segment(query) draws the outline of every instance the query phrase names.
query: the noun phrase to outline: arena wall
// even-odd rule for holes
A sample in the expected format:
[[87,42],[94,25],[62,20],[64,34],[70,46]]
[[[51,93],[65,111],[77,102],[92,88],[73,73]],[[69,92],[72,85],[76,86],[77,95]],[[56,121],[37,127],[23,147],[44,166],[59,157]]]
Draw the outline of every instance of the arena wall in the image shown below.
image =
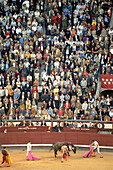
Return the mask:
[[55,132],[26,132],[28,133],[22,132],[13,132],[9,133],[1,133],[0,136],[0,145],[9,144],[25,144],[30,140],[31,140],[33,144],[50,144],[54,143],[58,141],[69,141],[73,143],[73,144],[80,145],[88,145],[90,144],[92,139],[97,140],[101,146],[113,146],[113,135],[111,134],[102,134],[92,133],[88,133],[80,132],[82,133],[76,132],[63,132],[59,133]]

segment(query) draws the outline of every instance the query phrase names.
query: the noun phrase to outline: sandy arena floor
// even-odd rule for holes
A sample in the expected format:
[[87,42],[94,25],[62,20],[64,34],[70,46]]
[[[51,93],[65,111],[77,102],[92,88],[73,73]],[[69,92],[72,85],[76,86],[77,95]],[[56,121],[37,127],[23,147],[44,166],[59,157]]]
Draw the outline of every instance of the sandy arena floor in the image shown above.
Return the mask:
[[[41,149],[33,150],[33,154],[36,156],[41,158],[41,160],[37,161],[27,161],[26,158],[26,151],[21,149],[22,150],[9,150],[8,148],[8,150],[13,161],[13,163],[10,168],[5,166],[7,165],[3,165],[1,169],[7,170],[5,169],[12,170],[113,170],[113,153],[111,152],[102,152],[102,153],[104,156],[104,158],[100,158],[99,154],[98,156],[98,153],[96,157],[84,158],[82,156],[86,151],[77,150],[77,154],[73,154],[73,152],[70,152],[71,156],[70,157],[69,156],[67,162],[65,159],[63,163],[61,163],[61,157],[62,155],[59,151],[57,158],[54,158],[54,154],[53,151],[49,151],[49,149]],[[0,156],[1,157],[2,157],[1,153]]]

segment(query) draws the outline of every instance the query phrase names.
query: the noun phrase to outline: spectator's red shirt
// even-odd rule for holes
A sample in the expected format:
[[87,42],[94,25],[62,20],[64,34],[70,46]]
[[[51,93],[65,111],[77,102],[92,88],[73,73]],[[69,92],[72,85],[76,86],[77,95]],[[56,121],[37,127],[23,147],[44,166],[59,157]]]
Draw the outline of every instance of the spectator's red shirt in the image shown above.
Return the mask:
[[94,30],[95,29],[96,31],[96,26],[92,26],[91,29],[92,30]]
[[20,76],[20,73],[19,72],[15,72],[15,77],[17,78],[19,74]]
[[20,18],[16,20],[18,21],[16,22],[21,22],[21,18]]
[[58,113],[59,116],[63,116],[63,110],[59,110]]
[[64,105],[64,108],[70,109],[70,103],[67,104],[66,102]]
[[31,93],[34,93],[36,89],[36,92],[38,92],[37,88],[33,87],[31,90]]
[[85,72],[83,73],[83,77],[85,77],[89,74],[86,72]]
[[62,21],[62,17],[59,15],[57,15],[57,19],[58,23],[61,23]]
[[57,23],[57,16],[53,16],[51,17],[52,23]]

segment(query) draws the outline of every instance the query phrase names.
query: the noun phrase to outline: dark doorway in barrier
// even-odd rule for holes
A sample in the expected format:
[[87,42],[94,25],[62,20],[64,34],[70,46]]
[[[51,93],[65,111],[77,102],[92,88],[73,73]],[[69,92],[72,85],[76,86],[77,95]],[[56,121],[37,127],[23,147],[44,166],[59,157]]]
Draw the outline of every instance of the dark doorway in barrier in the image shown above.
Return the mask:
[[101,91],[101,96],[104,95],[106,97],[108,95],[113,97],[113,90],[106,90],[102,92]]

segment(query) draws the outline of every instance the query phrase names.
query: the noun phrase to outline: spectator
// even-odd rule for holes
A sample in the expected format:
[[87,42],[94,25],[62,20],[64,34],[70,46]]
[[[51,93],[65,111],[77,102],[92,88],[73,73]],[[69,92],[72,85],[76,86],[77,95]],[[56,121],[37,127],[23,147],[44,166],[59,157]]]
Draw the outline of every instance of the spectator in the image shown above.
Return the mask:
[[57,124],[54,128],[54,132],[61,132],[61,127],[59,122],[57,122]]

